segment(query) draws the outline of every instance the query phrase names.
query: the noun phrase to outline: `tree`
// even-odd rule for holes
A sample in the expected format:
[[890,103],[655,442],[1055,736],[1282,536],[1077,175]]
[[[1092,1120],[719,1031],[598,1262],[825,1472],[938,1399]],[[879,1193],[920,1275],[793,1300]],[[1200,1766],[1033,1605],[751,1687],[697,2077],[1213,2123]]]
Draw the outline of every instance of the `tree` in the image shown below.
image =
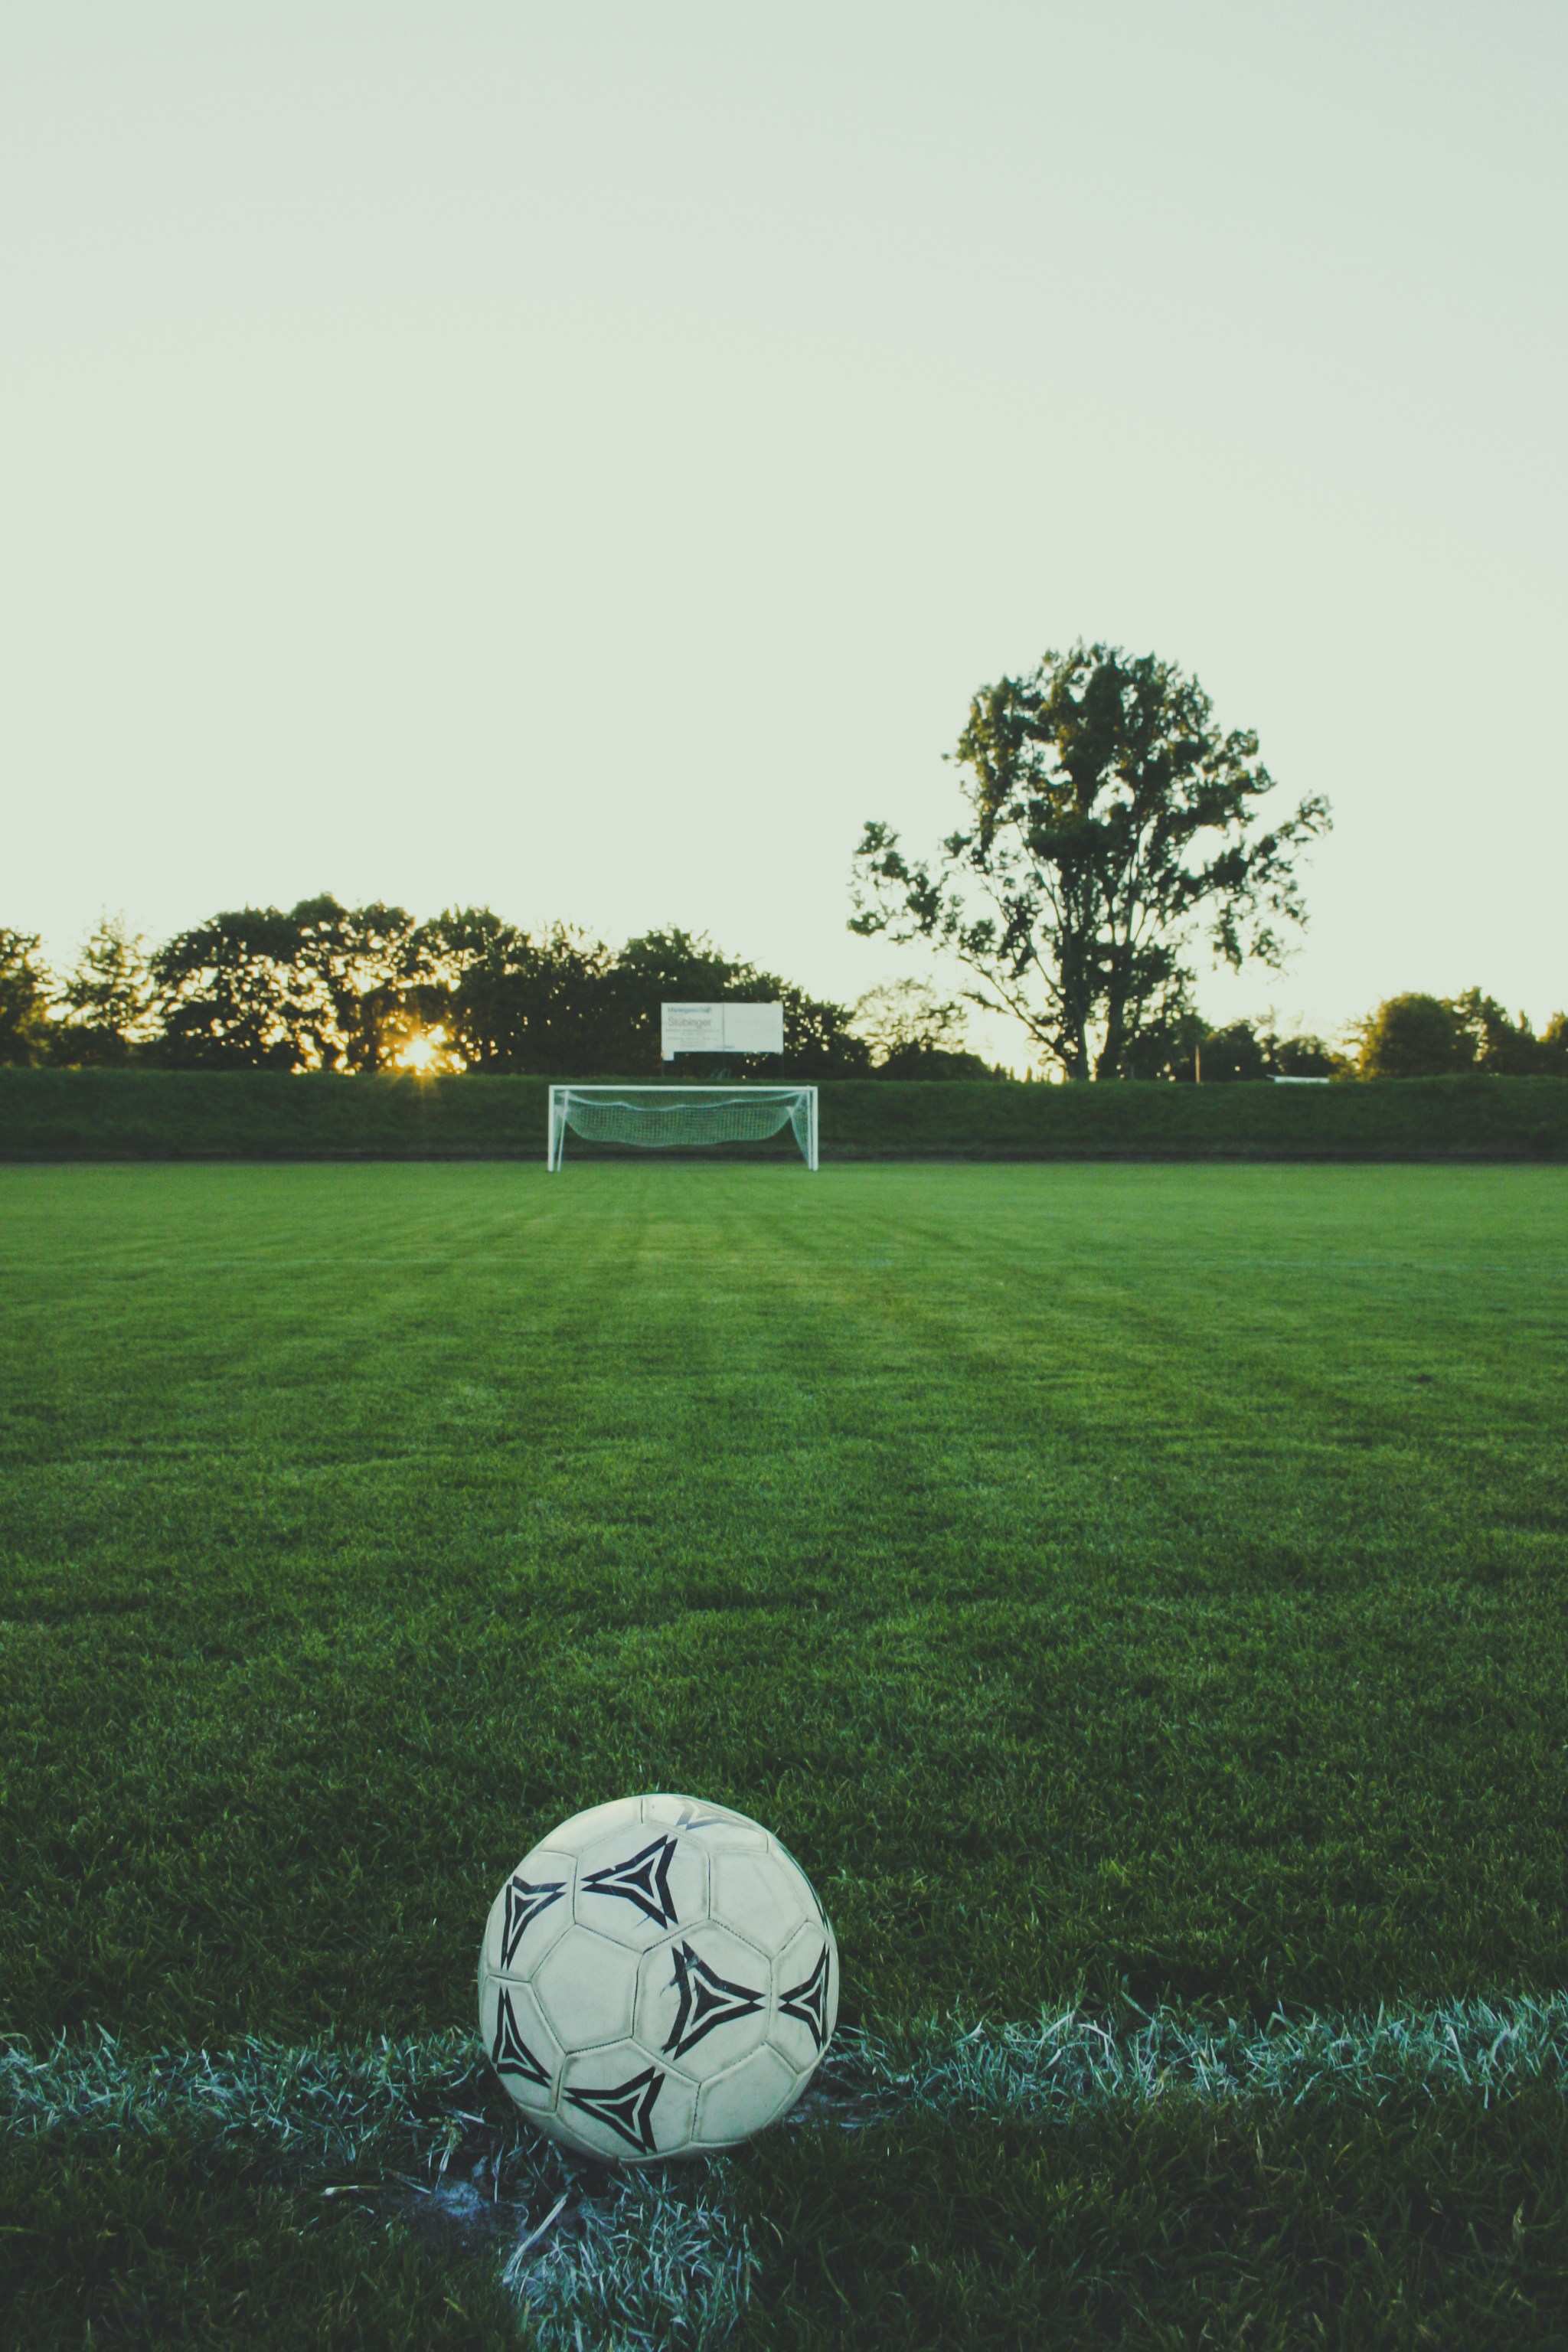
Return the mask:
[[1410,992],[1384,1001],[1358,1028],[1358,1076],[1364,1077],[1426,1076],[1467,1072],[1501,1076],[1568,1075],[1568,1019],[1555,1013],[1538,1038],[1526,1013],[1512,1021],[1502,1005],[1476,987],[1453,999]]
[[[1241,1081],[1259,1081],[1272,1076],[1266,1046],[1250,1022],[1243,1020],[1205,1032],[1201,1043],[1201,1079],[1205,1084]],[[1194,1076],[1200,1075],[1195,1065]]]
[[810,1082],[868,1075],[871,1056],[866,1041],[854,1032],[850,1009],[832,1000],[819,999],[791,984],[769,980],[759,992],[765,1001],[781,1001],[784,1012],[785,1059],[788,1076]]
[[1538,1074],[1550,1067],[1551,1055],[1543,1039],[1537,1038],[1528,1016],[1521,1012],[1517,1022],[1511,1021],[1502,1004],[1473,987],[1459,997],[1447,1001],[1470,1046],[1471,1066],[1488,1075],[1519,1076]]
[[44,1059],[50,1037],[49,1006],[52,991],[51,976],[42,959],[40,936],[0,926],[0,1064],[30,1065]]
[[854,1026],[870,1046],[875,1072],[879,1076],[925,1080],[993,1077],[1000,1075],[964,1046],[964,1007],[956,1001],[941,999],[930,984],[907,978],[876,987],[859,999],[854,1010]]
[[425,975],[412,919],[405,910],[379,903],[351,909],[324,894],[289,910],[248,908],[219,915],[167,942],[152,957],[156,1008],[163,1032],[162,1057],[180,1066],[350,1070],[383,1067],[404,1030],[398,1016],[405,996]]
[[855,1027],[867,1038],[877,1063],[906,1052],[956,1052],[963,1050],[965,1013],[961,1002],[940,999],[930,983],[906,978],[877,986],[859,998],[854,1009]]
[[1406,992],[1383,1002],[1359,1028],[1357,1074],[1361,1078],[1397,1078],[1449,1075],[1474,1067],[1474,1045],[1451,1002],[1421,992]]
[[444,1026],[466,1066],[481,1072],[571,1076],[614,1066],[617,1011],[612,950],[590,935],[559,924],[535,938],[506,923],[488,908],[451,908],[421,928],[416,940],[431,977],[414,992],[414,1001],[426,1023]]
[[1209,1028],[1184,990],[1175,990],[1130,1042],[1120,1075],[1130,1079],[1190,1081],[1199,1076],[1199,1054],[1206,1045]]
[[405,909],[377,901],[355,908],[345,908],[329,893],[298,904],[287,918],[294,935],[288,1014],[300,1054],[296,1066],[371,1071],[385,1067],[409,1034],[408,995],[429,972],[417,945],[415,920]]
[[123,916],[105,917],[86,936],[75,966],[60,993],[64,1014],[54,1038],[54,1057],[73,1065],[105,1066],[124,1065],[156,1032],[150,1015],[154,992],[146,944],[141,935],[129,933]]
[[956,751],[967,814],[933,862],[908,859],[887,824],[868,822],[855,858],[853,930],[951,951],[973,977],[973,1001],[1011,1012],[1069,1077],[1125,1076],[1147,1031],[1172,1028],[1190,1008],[1190,945],[1205,925],[1216,957],[1237,970],[1249,956],[1276,968],[1284,957],[1279,927],[1302,925],[1306,917],[1293,866],[1299,852],[1330,826],[1327,802],[1314,794],[1269,831],[1253,830],[1258,805],[1274,788],[1252,731],[1218,732],[1207,695],[1173,665],[1097,644],[1047,655],[1031,674],[984,688],[974,698]]
[[[661,1004],[666,1002],[778,1001],[783,986],[748,963],[730,957],[705,934],[693,935],[678,927],[642,934],[626,941],[615,961],[625,1071],[656,1074],[661,1070]],[[734,1057],[736,1067],[771,1066],[772,1056]]]
[[1277,1076],[1349,1076],[1350,1064],[1321,1039],[1306,1033],[1282,1036],[1272,1028],[1270,1015],[1262,1023],[1242,1020],[1215,1028],[1206,1024],[1194,1010],[1168,1027],[1147,1030],[1137,1044],[1127,1075],[1142,1078],[1209,1083],[1270,1080]]
[[1539,1038],[1540,1066],[1542,1073],[1568,1078],[1568,1013],[1559,1011],[1550,1017]]
[[291,982],[296,936],[289,918],[277,908],[247,908],[219,914],[168,940],[154,951],[152,965],[162,1037],[160,1058],[181,1067],[257,1067],[292,1070],[305,1066],[294,1020]]
[[1301,1077],[1346,1078],[1352,1073],[1345,1056],[1322,1038],[1308,1032],[1282,1037],[1269,1031],[1261,1038],[1272,1076]]

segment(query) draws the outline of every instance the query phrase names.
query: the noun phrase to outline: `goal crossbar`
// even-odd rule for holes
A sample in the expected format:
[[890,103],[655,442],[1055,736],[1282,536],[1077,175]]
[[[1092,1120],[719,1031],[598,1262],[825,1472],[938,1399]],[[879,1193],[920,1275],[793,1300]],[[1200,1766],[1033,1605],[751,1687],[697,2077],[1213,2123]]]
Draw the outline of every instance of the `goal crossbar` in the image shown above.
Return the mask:
[[552,1173],[563,1167],[568,1130],[588,1140],[652,1149],[691,1148],[730,1141],[763,1141],[790,1127],[809,1171],[818,1169],[817,1087],[802,1086],[552,1084],[550,1090],[546,1160]]

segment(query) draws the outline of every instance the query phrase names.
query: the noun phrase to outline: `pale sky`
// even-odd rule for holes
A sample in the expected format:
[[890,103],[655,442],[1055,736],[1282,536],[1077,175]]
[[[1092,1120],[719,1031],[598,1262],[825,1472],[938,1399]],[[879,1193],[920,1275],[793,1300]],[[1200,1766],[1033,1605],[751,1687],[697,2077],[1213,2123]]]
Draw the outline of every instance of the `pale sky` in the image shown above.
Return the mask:
[[921,963],[847,934],[847,867],[864,817],[886,817],[920,847],[957,820],[951,750],[975,688],[1081,635],[1156,652],[1199,674],[1225,723],[1256,725],[1284,802],[1325,790],[1338,825],[1307,873],[1312,929],[1289,972],[1201,985],[1211,1016],[1265,1008],[1330,1029],[1396,989],[1485,987],[1539,1019],[1568,1000],[1563,727],[1568,11],[1530,0],[875,4],[694,0],[8,0],[0,74],[0,768],[6,798],[0,921],[39,930],[61,959],[104,907],[159,937],[226,906],[336,894],[579,921],[610,938],[678,922],[842,999]]

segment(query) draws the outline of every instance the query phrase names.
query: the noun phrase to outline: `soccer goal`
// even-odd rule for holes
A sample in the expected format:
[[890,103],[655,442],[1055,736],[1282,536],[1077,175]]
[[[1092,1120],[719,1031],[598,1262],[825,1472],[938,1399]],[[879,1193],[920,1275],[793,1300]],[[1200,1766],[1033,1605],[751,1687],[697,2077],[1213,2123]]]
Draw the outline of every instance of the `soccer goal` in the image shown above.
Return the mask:
[[550,1087],[547,1168],[553,1173],[563,1167],[568,1130],[587,1141],[653,1149],[711,1146],[728,1141],[765,1141],[789,1127],[809,1170],[818,1167],[817,1090],[815,1087],[755,1085],[693,1087],[562,1084]]

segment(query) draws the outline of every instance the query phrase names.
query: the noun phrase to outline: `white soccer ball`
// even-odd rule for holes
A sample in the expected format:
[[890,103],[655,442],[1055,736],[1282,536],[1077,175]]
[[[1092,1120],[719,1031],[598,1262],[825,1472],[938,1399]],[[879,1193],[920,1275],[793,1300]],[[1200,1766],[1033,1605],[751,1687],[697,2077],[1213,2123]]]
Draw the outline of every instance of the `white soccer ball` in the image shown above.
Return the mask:
[[498,1895],[487,1923],[479,1969],[480,2031],[497,2073],[515,2103],[542,2131],[584,2156],[635,2164],[731,2147],[779,2119],[799,2097],[826,2052],[837,2021],[838,1963],[834,1934],[805,1874],[771,1833],[741,1813],[679,1795],[650,1794],[599,1806],[569,1819],[526,1855]]

